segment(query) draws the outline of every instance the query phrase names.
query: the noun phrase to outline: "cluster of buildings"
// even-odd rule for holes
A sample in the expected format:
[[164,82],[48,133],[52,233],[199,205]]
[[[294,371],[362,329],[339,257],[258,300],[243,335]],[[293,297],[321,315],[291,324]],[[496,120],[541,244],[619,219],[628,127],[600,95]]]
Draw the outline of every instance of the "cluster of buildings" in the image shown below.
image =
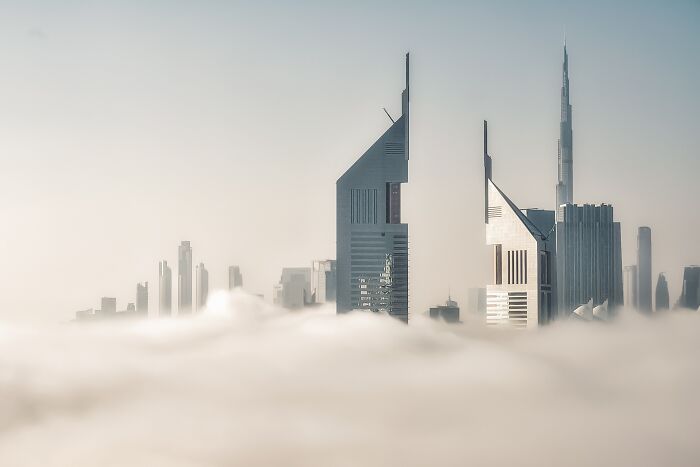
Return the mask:
[[[651,228],[639,227],[637,265],[625,267],[627,286],[623,285],[621,226],[610,203],[593,204],[576,202],[574,195],[574,154],[568,54],[564,43],[561,96],[561,114],[557,155],[558,179],[555,189],[554,209],[521,209],[494,180],[493,160],[488,150],[488,126],[484,120],[483,160],[484,164],[484,216],[486,243],[492,250],[490,264],[491,278],[485,289],[470,290],[470,310],[485,310],[486,323],[493,326],[504,325],[527,328],[546,324],[556,319],[569,318],[589,320],[611,318],[623,303],[646,313],[653,312],[652,293]],[[401,185],[408,182],[409,140],[409,58],[406,54],[406,84],[402,96],[402,113],[386,131],[337,181],[337,313],[345,313],[354,310],[384,312],[407,323],[409,292],[408,283],[409,245],[407,224],[401,221]],[[698,309],[700,268],[686,268],[679,307]],[[446,304],[429,309],[429,316],[453,322],[459,321],[459,306],[449,299]],[[657,285],[656,310],[668,309],[668,288],[665,277],[661,274]]]
[[[520,208],[495,181],[493,159],[488,150],[488,128],[486,120],[483,127],[484,217],[486,244],[491,247],[490,263],[491,277],[486,288],[469,289],[469,309],[483,313],[487,325],[532,328],[561,318],[610,319],[623,304],[647,314],[669,308],[668,284],[663,273],[659,274],[656,289],[656,302],[652,303],[652,230],[645,226],[638,228],[637,264],[622,267],[621,226],[610,203],[593,204],[577,202],[574,196],[574,154],[568,54],[564,43],[561,96],[561,109],[557,160],[558,172],[553,209]],[[290,310],[331,302],[336,302],[337,314],[356,310],[385,313],[407,323],[409,319],[409,226],[401,218],[401,185],[408,182],[409,142],[409,57],[406,53],[405,70],[405,88],[402,93],[401,114],[396,120],[387,112],[392,125],[336,182],[336,260],[317,260],[309,267],[283,268],[279,282],[273,287],[273,302]],[[191,242],[183,241],[178,250],[177,313],[183,316],[206,306],[209,290],[209,274],[203,262],[193,268]],[[100,309],[77,312],[77,320],[119,316],[148,316],[148,283],[137,284],[136,305],[130,303],[124,311],[116,312],[116,299],[103,297]],[[685,269],[682,294],[675,307],[697,310],[700,305],[700,266]],[[159,316],[172,316],[172,271],[165,260],[159,263]],[[449,322],[460,322],[459,304],[449,298],[445,304],[429,309],[429,316]],[[229,289],[241,287],[243,282],[239,266],[229,266]]]
[[[189,241],[182,241],[178,248],[177,291],[177,315],[186,315],[203,309],[206,305],[209,293],[209,273],[203,262],[193,267],[192,248]],[[76,312],[76,321],[89,321],[110,318],[149,317],[149,286],[148,282],[136,284],[136,304],[128,303],[126,310],[117,311],[116,298],[112,297],[101,297],[101,309],[89,309]],[[168,317],[173,315],[173,286],[172,269],[165,260],[159,262],[158,316]],[[243,279],[239,266],[233,265],[228,268],[229,279],[228,284],[230,290],[243,286]],[[194,294],[193,291],[193,271],[194,273]]]

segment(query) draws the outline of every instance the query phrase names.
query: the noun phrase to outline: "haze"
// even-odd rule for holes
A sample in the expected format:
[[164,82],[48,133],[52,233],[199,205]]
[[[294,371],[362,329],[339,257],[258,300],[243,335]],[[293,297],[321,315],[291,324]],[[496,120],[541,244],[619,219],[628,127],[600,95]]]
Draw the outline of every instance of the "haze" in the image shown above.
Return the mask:
[[[519,207],[554,208],[562,41],[566,28],[574,115],[576,202],[612,202],[623,229],[624,264],[634,264],[637,226],[647,225],[653,228],[653,274],[668,272],[672,303],[679,297],[682,266],[700,262],[698,199],[700,98],[700,6],[696,1],[654,2],[349,2],[248,2],[26,1],[0,4],[1,75],[0,98],[0,258],[0,320],[66,322],[79,309],[99,306],[100,296],[117,296],[120,310],[133,298],[136,282],[148,280],[155,292],[158,260],[175,262],[178,242],[191,240],[196,263],[204,260],[211,274],[211,289],[225,288],[227,265],[240,264],[246,290],[269,296],[283,266],[309,266],[311,259],[335,257],[335,180],[390,123],[381,108],[398,113],[405,51],[412,52],[411,161],[402,209],[411,231],[411,316],[446,298],[449,288],[454,299],[466,305],[467,288],[485,285],[488,273],[482,214],[481,121],[488,118],[495,175]],[[151,292],[151,314],[157,309],[157,294]]]

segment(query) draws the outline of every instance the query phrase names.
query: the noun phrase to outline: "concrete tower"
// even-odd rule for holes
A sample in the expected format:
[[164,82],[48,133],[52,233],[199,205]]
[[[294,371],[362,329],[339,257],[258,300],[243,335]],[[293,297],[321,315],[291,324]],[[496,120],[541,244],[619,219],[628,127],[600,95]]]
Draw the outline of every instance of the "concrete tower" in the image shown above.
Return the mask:
[[166,260],[159,263],[159,316],[170,316],[172,313],[172,274],[171,269],[168,265]]
[[565,42],[564,47],[564,54],[561,95],[561,109],[560,136],[558,144],[558,182],[556,190],[556,207],[558,213],[561,205],[569,203],[573,204],[573,141],[572,118],[572,107],[570,103],[568,66],[568,55]]
[[401,184],[408,182],[409,136],[409,55],[406,53],[406,87],[402,94],[402,115],[390,127],[337,181],[336,211],[337,215],[337,312],[342,313],[357,310],[387,313],[403,321],[408,322],[408,225],[401,222]]
[[637,266],[638,268],[638,293],[639,297],[638,308],[641,312],[652,313],[652,256],[651,229],[648,227],[639,227],[638,232]]
[[187,314],[192,312],[192,250],[189,241],[182,241],[178,251],[178,314]]

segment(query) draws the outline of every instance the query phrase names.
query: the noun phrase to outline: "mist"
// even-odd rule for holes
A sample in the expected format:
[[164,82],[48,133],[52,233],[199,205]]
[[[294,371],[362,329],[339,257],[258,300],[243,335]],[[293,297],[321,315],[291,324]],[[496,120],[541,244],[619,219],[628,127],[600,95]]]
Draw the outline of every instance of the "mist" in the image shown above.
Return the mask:
[[242,292],[212,294],[206,311],[192,318],[30,327],[14,324],[0,325],[0,458],[5,466],[147,466],[282,465],[286,466],[489,465],[698,465],[700,451],[696,439],[700,423],[697,392],[700,381],[700,319],[695,313],[671,312],[648,319],[626,311],[613,323],[563,322],[532,332],[487,329],[469,317],[463,325],[450,325],[414,315],[409,326],[385,316],[361,313],[337,316],[331,307],[290,313]]

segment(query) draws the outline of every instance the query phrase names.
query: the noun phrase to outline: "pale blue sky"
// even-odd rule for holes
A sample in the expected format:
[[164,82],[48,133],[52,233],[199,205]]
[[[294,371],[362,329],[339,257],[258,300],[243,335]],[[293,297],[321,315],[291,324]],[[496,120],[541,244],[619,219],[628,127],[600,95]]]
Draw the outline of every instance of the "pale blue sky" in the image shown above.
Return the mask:
[[574,128],[575,201],[612,203],[623,227],[624,264],[634,263],[637,225],[651,225],[654,243],[654,273],[668,271],[673,302],[679,293],[682,265],[700,262],[700,189],[697,183],[700,172],[700,3],[693,1],[651,2],[272,2],[5,1],[0,3],[0,217],[0,255],[3,259],[0,319],[68,320],[74,310],[97,306],[100,295],[117,296],[120,309],[134,299],[136,281],[150,280],[152,311],[156,309],[157,261],[164,258],[175,264],[179,240],[192,240],[195,260],[207,263],[213,286],[225,286],[227,264],[241,264],[248,289],[269,295],[282,267],[305,265],[313,258],[334,257],[335,180],[389,124],[380,107],[399,113],[404,51],[412,51],[412,102],[410,183],[405,191],[404,218],[411,224],[411,312],[416,313],[445,298],[449,285],[453,296],[466,304],[466,288],[486,283],[487,260],[482,224],[481,120],[489,119],[495,179],[520,207],[554,207],[563,30],[567,29]]

